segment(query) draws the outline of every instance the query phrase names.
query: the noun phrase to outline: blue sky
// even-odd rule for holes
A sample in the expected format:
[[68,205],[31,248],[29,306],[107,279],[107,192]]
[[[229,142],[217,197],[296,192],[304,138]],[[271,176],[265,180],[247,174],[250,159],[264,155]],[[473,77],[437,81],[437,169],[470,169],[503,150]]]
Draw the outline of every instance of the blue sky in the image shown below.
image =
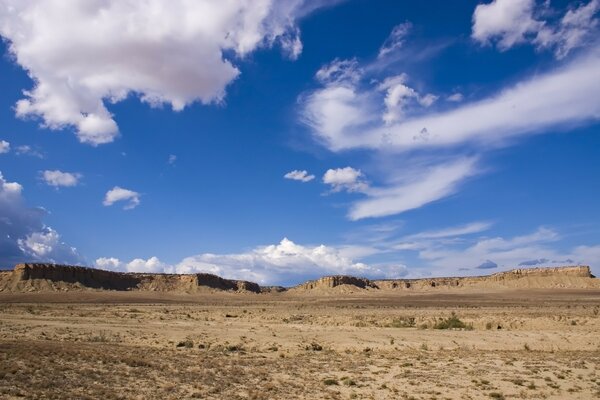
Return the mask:
[[9,268],[22,260],[73,263],[115,270],[188,273],[203,271],[270,284],[290,284],[327,274],[348,274],[372,277],[408,277],[485,274],[523,266],[589,264],[600,275],[600,156],[600,84],[599,1],[512,0],[444,2],[258,0],[254,2],[222,2],[110,1],[77,3],[0,0],[0,61],[0,267]]

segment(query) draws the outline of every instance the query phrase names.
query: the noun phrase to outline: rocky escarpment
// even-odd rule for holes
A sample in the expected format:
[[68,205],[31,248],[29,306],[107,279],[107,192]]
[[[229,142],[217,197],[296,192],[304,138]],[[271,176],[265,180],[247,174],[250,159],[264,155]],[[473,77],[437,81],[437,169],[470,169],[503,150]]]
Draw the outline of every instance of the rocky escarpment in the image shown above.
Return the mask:
[[0,292],[70,291],[75,290],[147,291],[160,292],[195,293],[210,291],[246,292],[257,293],[276,293],[288,291],[295,293],[348,293],[367,290],[378,291],[425,291],[461,288],[486,289],[500,288],[600,288],[600,280],[594,278],[588,266],[578,266],[520,269],[497,273],[487,276],[373,280],[344,275],[329,276],[306,282],[290,289],[277,286],[262,287],[252,282],[226,279],[208,273],[182,274],[123,273],[76,266],[68,266],[49,264],[19,264],[11,271],[0,271]]
[[148,291],[193,293],[208,290],[261,293],[261,289],[258,284],[251,282],[225,279],[215,275],[205,273],[191,274],[160,274],[138,273],[124,273],[77,266],[70,266],[50,264],[18,264],[13,271],[4,271],[0,273],[0,291],[18,292],[29,291],[59,291],[92,289],[122,291]]
[[372,289],[402,291],[427,291],[439,289],[464,288],[600,288],[600,280],[594,278],[588,266],[566,266],[560,267],[518,269],[497,273],[487,276],[461,277],[447,277],[412,279],[395,279],[373,280],[348,276],[331,276],[304,283],[292,288],[296,292],[331,289],[341,285],[352,286],[358,289]]
[[342,275],[336,275],[334,276],[326,276],[319,279],[306,282],[295,287],[294,289],[300,290],[327,289],[331,289],[339,286],[346,285],[352,286],[363,289],[377,289],[376,285],[368,279]]

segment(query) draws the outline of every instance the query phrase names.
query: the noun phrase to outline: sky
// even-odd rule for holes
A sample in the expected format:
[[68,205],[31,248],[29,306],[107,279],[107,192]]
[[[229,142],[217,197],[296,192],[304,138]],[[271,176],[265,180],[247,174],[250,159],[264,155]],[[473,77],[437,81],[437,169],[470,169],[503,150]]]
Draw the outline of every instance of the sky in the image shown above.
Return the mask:
[[205,272],[266,284],[291,285],[324,275],[345,274],[376,278],[482,275],[516,268],[583,264],[600,273],[600,0],[571,1],[495,0],[491,1],[265,0],[168,0],[93,0],[77,2],[21,0],[0,0],[0,268],[9,269],[21,261],[76,264],[118,271],[185,273]]

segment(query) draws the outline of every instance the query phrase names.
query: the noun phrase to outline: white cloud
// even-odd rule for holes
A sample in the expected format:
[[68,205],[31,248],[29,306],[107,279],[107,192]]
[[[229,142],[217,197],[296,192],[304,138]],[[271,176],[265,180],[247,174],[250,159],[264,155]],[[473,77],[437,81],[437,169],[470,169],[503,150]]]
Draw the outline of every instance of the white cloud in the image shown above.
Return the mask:
[[344,168],[331,169],[327,170],[323,176],[323,182],[326,184],[331,185],[333,192],[338,192],[344,190],[351,192],[363,192],[368,189],[368,185],[364,180],[364,174],[360,171],[348,166]]
[[598,19],[594,17],[600,9],[600,1],[596,0],[592,0],[586,5],[582,5],[578,8],[569,10],[556,26],[546,25],[539,31],[534,41],[539,48],[553,48],[557,58],[563,58],[573,49],[586,45],[595,40],[594,35],[598,35]]
[[72,187],[77,185],[82,176],[81,174],[75,173],[63,172],[59,170],[44,170],[46,171],[41,171],[42,177],[46,184],[56,187]]
[[38,150],[28,145],[21,145],[16,147],[15,152],[18,155],[27,155],[38,158],[43,159],[44,155]]
[[443,238],[460,236],[483,232],[489,229],[493,225],[489,222],[485,222],[480,221],[474,222],[463,225],[446,228],[437,230],[421,232],[407,236],[403,239],[438,239]]
[[33,89],[24,92],[25,98],[17,102],[16,112],[19,117],[40,116],[44,126],[53,129],[75,126],[80,141],[94,145],[112,142],[118,133],[118,126],[105,104],[121,101],[131,94],[139,95],[141,100],[153,106],[167,104],[177,111],[196,101],[206,104],[222,102],[228,85],[241,74],[234,62],[257,49],[280,44],[291,59],[297,58],[302,49],[296,20],[317,8],[335,1],[305,2],[301,0],[210,1],[152,0],[144,2],[115,0],[69,3],[58,0],[40,1],[30,0],[2,0],[0,11],[0,33],[9,43],[9,51],[17,63],[24,68],[35,82]]
[[315,132],[316,139],[333,151],[339,151],[351,147],[360,146],[362,141],[359,133],[352,133],[359,131],[361,127],[377,118],[378,114],[369,98],[368,94],[362,93],[351,87],[344,85],[331,85],[313,92],[301,98],[302,107],[301,120]]
[[101,269],[123,272],[155,273],[170,272],[171,267],[161,261],[156,257],[151,257],[148,259],[137,258],[127,263],[125,263],[116,258],[111,257],[109,258],[104,257],[96,259],[95,266]]
[[388,278],[406,275],[406,267],[400,264],[370,265],[356,262],[344,254],[344,250],[324,245],[312,246],[299,245],[285,237],[280,243],[266,246],[259,246],[247,252],[231,254],[218,254],[206,253],[187,257],[175,265],[165,264],[155,257],[147,259],[135,259],[128,263],[123,262],[116,258],[98,258],[95,263],[98,268],[129,272],[160,272],[186,274],[205,272],[215,274],[228,279],[238,279],[254,281],[260,284],[282,284],[299,283],[309,279],[319,278],[325,275],[340,274],[370,277]]
[[124,207],[125,211],[137,207],[140,203],[140,193],[127,189],[122,188],[116,185],[115,187],[107,192],[103,201],[103,205],[110,206],[117,202],[123,201],[127,203]]
[[[487,97],[466,103],[462,92],[443,96],[449,103],[441,110],[434,105],[441,96],[425,92],[422,94],[407,84],[407,75],[400,74],[384,77],[378,76],[383,70],[375,67],[379,60],[361,65],[356,59],[346,60],[337,59],[318,70],[316,78],[322,86],[300,96],[300,121],[309,128],[314,139],[329,150],[339,153],[350,150],[369,150],[374,165],[394,157],[395,153],[403,153],[402,161],[388,162],[385,168],[370,167],[371,173],[384,184],[360,188],[367,198],[353,201],[349,215],[350,219],[387,216],[417,208],[453,194],[464,181],[482,170],[472,156],[471,148],[480,152],[514,143],[515,137],[571,129],[578,126],[596,122],[600,117],[600,47],[592,47],[569,62],[522,80]],[[454,159],[448,159],[449,150],[455,152]],[[418,165],[423,158],[427,160],[423,168]],[[518,41],[518,35],[507,41]],[[506,15],[514,15],[513,11],[508,10]]]
[[305,170],[294,170],[285,174],[283,178],[293,180],[304,182],[308,182],[314,179],[315,177],[314,175],[310,174]]
[[337,58],[330,63],[322,66],[315,75],[315,78],[321,83],[325,85],[355,85],[361,78],[363,72],[356,59],[342,60]]
[[22,195],[23,188],[18,182],[8,182],[0,172],[0,268],[12,268],[16,263],[33,261],[65,263],[79,263],[83,260],[75,248],[69,246],[62,241],[58,232],[44,224],[43,219],[47,213],[43,208],[31,208],[27,206]]
[[445,163],[428,166],[424,171],[412,171],[397,181],[383,187],[372,187],[365,191],[368,199],[358,200],[352,205],[349,214],[350,220],[357,220],[365,218],[380,217],[398,214],[409,210],[418,208],[447,196],[455,192],[460,184],[468,177],[476,174],[476,159],[470,158],[464,158]]
[[4,154],[9,152],[10,150],[10,143],[4,140],[0,140],[0,154]]
[[169,165],[174,165],[177,160],[177,156],[172,154],[170,156],[169,154],[168,160],[169,161],[167,161]]
[[381,47],[378,54],[378,58],[383,58],[389,54],[394,52],[401,48],[405,41],[406,37],[412,28],[412,24],[409,22],[405,22],[394,27],[392,31],[389,36]]
[[527,35],[537,32],[543,25],[541,21],[536,21],[533,17],[533,12],[535,4],[535,0],[495,0],[487,4],[479,4],[475,9],[473,16],[472,38],[484,44],[488,44],[493,40],[498,40],[498,46],[501,50],[505,50],[516,44],[527,41]]
[[461,93],[455,93],[451,95],[449,95],[446,99],[447,101],[454,102],[460,102],[464,99],[464,95]]
[[523,262],[534,258],[551,260],[546,265],[555,265],[564,264],[566,259],[572,259],[573,263],[584,262],[591,262],[588,258],[572,254],[562,254],[547,245],[558,241],[560,237],[556,230],[541,227],[529,234],[507,238],[500,237],[480,238],[464,248],[464,242],[449,242],[431,241],[419,251],[419,257],[428,262],[436,274],[443,274],[453,270],[455,274],[458,267],[475,268],[489,261],[493,262],[503,269],[517,268]]
[[[464,104],[448,111],[427,113],[423,115],[405,119],[393,124],[373,124],[372,119],[358,118],[360,111],[356,114],[348,114],[359,108],[372,109],[372,103],[346,106],[339,96],[324,103],[317,94],[308,97],[305,109],[309,126],[320,141],[335,151],[356,148],[384,149],[388,151],[405,151],[413,149],[449,147],[468,142],[476,142],[483,145],[496,145],[514,136],[537,133],[548,127],[568,127],[600,119],[600,104],[597,100],[600,95],[600,47],[564,66],[522,81],[486,99]],[[351,100],[370,97],[366,94],[352,91]],[[317,113],[313,108],[325,105],[330,108]],[[335,111],[343,111],[337,115]]]
[[548,3],[536,7],[535,0],[495,0],[491,3],[478,5],[474,12],[473,17],[472,38],[483,44],[489,44],[496,42],[500,50],[504,51],[520,43],[531,42],[539,49],[548,48],[553,49],[557,58],[563,58],[572,50],[578,47],[584,46],[594,41],[594,36],[597,35],[598,19],[594,17],[600,8],[600,1],[593,0],[581,5],[577,8],[569,9],[559,21],[540,20],[536,18],[536,14],[540,14],[544,7],[548,7]]
[[401,74],[395,76],[389,77],[377,86],[377,89],[386,93],[384,100],[386,110],[382,117],[383,121],[387,124],[393,123],[402,119],[405,109],[411,105],[411,103],[415,101],[423,107],[430,107],[439,97],[432,94],[421,95],[414,89],[406,85],[407,74]]

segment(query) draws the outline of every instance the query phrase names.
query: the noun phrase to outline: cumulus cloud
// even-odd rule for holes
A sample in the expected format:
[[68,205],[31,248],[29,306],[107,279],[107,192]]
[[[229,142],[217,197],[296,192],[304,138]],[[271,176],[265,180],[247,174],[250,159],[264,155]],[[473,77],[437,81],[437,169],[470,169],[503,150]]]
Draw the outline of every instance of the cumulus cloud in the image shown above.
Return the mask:
[[338,192],[344,190],[351,192],[363,192],[368,189],[368,185],[364,180],[364,176],[361,171],[348,166],[348,167],[327,170],[323,176],[323,182],[331,186],[333,192]]
[[58,232],[45,224],[43,220],[47,213],[44,209],[28,207],[22,194],[23,188],[19,183],[7,181],[0,172],[0,268],[12,268],[16,263],[34,261],[64,263],[81,263],[82,259],[76,249],[63,242]]
[[305,170],[294,170],[285,174],[283,178],[293,180],[304,182],[308,182],[314,179],[315,177],[314,175],[310,174]]
[[58,130],[73,125],[81,142],[96,145],[111,142],[118,134],[118,126],[107,106],[122,100],[133,94],[152,106],[167,104],[177,111],[196,101],[206,104],[222,102],[228,85],[239,76],[240,70],[234,63],[259,48],[271,47],[279,42],[289,58],[297,59],[302,49],[296,20],[317,8],[335,2],[323,0],[309,3],[301,0],[222,1],[153,0],[145,2],[115,0],[69,3],[57,0],[40,2],[33,0],[2,0],[0,11],[0,34],[8,41],[9,51],[16,62],[26,70],[35,84],[15,106],[18,117],[40,117],[45,127]]
[[598,20],[595,16],[600,8],[600,1],[592,0],[575,8],[569,9],[559,21],[541,20],[536,14],[543,14],[543,8],[548,7],[548,3],[536,7],[535,0],[495,0],[490,3],[477,5],[473,15],[472,38],[483,44],[497,43],[498,48],[503,51],[521,43],[530,42],[540,49],[547,48],[553,49],[557,58],[563,58],[573,49],[586,45],[594,40],[593,36],[597,34]]
[[533,17],[533,12],[535,5],[535,0],[495,0],[487,4],[479,4],[475,9],[473,16],[472,38],[484,44],[489,44],[491,40],[497,40],[499,49],[505,50],[516,44],[527,41],[527,35],[538,31],[543,25],[541,21],[536,21]]
[[392,31],[381,47],[378,53],[378,58],[384,58],[389,54],[394,52],[401,48],[404,44],[406,37],[412,28],[412,24],[409,22],[405,22],[394,27]]
[[363,276],[375,278],[402,276],[406,274],[406,267],[400,264],[378,265],[372,265],[356,262],[346,256],[337,248],[323,245],[313,246],[305,246],[297,244],[285,237],[280,243],[266,246],[259,246],[247,252],[232,254],[216,254],[206,253],[187,257],[175,265],[166,265],[155,257],[146,260],[138,259],[125,263],[115,258],[101,258],[96,261],[96,266],[107,269],[132,272],[198,273],[203,272],[215,274],[227,278],[248,280],[257,282],[261,284],[296,284],[308,279],[313,279],[330,274],[343,274]]
[[103,257],[97,259],[95,262],[95,266],[101,269],[123,272],[159,273],[167,272],[171,272],[171,267],[161,261],[156,257],[151,257],[148,259],[137,258],[127,263],[123,262],[116,258],[110,257],[109,258]]
[[59,170],[46,170],[41,172],[42,178],[48,185],[56,187],[72,187],[77,185],[82,176],[81,174],[75,173],[63,172]]
[[399,75],[386,78],[382,83],[378,85],[378,90],[386,92],[384,100],[386,110],[382,117],[383,120],[387,125],[402,119],[405,110],[414,100],[424,107],[430,107],[439,97],[432,94],[421,95],[415,90],[405,84],[407,77],[406,73]]
[[4,154],[9,152],[10,150],[10,143],[4,140],[0,140],[0,154]]
[[105,196],[103,203],[104,206],[110,206],[117,202],[124,202],[126,203],[123,208],[126,210],[132,209],[136,207],[140,204],[140,193],[127,189],[122,188],[118,186],[116,186],[108,191]]

